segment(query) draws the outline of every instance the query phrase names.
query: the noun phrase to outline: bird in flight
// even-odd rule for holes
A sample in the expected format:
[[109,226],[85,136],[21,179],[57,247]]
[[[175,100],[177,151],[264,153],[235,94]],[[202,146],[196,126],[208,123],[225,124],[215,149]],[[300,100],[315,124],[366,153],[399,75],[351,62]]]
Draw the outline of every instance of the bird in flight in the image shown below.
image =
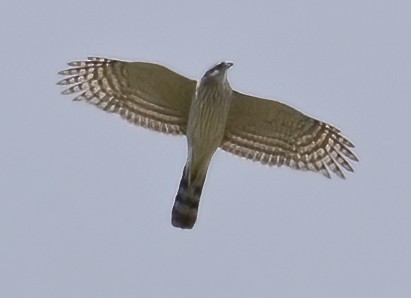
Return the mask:
[[232,89],[227,78],[227,72],[234,64],[230,62],[222,62],[209,69],[199,81],[187,78],[161,65],[143,62],[128,62],[91,56],[87,61],[75,61],[67,64],[71,67],[58,73],[67,77],[57,83],[68,87],[61,93],[68,95],[76,93],[75,101],[85,101],[107,112],[115,113],[132,123],[152,130],[170,134],[187,136],[188,155],[172,211],[171,225],[184,229],[192,229],[196,221],[200,198],[209,165],[213,155],[218,148],[242,157],[272,166],[279,166],[285,165],[295,169],[306,170],[320,173],[330,179],[330,172],[344,179],[342,168],[349,172],[354,172],[347,159],[359,161],[351,149],[354,145],[340,133],[340,130],[328,124],[310,117],[280,102],[243,94]]

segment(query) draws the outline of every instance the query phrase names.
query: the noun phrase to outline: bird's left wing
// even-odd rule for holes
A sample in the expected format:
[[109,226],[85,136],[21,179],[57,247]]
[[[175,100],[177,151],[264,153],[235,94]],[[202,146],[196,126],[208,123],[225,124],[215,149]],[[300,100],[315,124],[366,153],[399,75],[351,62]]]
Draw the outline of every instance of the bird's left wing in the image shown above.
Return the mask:
[[192,98],[195,91],[196,82],[178,74],[158,64],[139,62],[127,62],[95,57],[91,57],[86,61],[77,61],[67,64],[72,67],[58,73],[69,77],[58,82],[59,85],[70,85],[61,94],[79,93],[73,100],[84,100],[108,112],[118,113],[125,119],[135,124],[154,130],[166,133],[177,134],[185,133],[188,116]]
[[240,156],[267,164],[280,166],[284,164],[293,168],[304,170],[309,170],[321,173],[330,178],[329,169],[343,179],[344,175],[339,166],[343,167],[348,171],[354,171],[345,158],[358,161],[357,157],[349,150],[355,146],[343,136],[337,128],[307,116],[296,110],[279,102],[250,96],[234,91],[232,103],[227,122],[225,136],[221,148],[224,150]]

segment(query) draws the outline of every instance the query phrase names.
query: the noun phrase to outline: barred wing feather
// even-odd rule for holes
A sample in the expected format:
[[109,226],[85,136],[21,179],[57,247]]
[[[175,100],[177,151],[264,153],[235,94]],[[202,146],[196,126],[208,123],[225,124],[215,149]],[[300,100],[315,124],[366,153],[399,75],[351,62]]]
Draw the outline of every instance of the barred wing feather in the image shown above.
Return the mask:
[[232,104],[226,127],[226,133],[221,148],[226,151],[264,164],[281,166],[286,165],[292,168],[304,170],[309,170],[322,173],[326,177],[330,178],[329,170],[344,179],[341,167],[350,172],[354,171],[347,159],[358,161],[358,158],[349,150],[355,146],[343,136],[337,128],[325,123],[307,116],[296,110],[284,104],[274,101],[245,95],[234,91]]
[[95,57],[91,57],[86,61],[77,61],[69,63],[70,68],[58,73],[62,75],[69,76],[57,84],[70,86],[61,93],[70,94],[79,93],[73,100],[84,100],[108,112],[117,113],[130,122],[157,131],[173,134],[181,134],[185,132],[191,101],[195,90],[196,82],[180,75],[158,64],[139,62],[128,62]]

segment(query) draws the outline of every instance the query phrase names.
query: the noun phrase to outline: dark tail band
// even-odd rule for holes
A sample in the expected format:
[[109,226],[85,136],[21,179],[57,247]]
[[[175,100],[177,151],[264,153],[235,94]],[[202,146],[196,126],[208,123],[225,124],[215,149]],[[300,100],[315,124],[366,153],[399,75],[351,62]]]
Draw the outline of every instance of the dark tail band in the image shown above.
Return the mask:
[[189,229],[193,228],[197,218],[199,203],[203,185],[204,183],[204,179],[202,179],[198,182],[189,184],[188,171],[184,167],[183,175],[181,179],[179,188],[177,193],[172,211],[172,217],[171,221],[173,226],[184,229]]

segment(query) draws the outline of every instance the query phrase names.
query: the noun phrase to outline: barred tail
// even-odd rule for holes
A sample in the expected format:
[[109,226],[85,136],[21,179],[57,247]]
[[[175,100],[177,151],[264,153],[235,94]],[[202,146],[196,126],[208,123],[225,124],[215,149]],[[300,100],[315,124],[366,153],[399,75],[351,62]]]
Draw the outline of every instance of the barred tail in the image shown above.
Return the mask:
[[183,173],[172,211],[172,217],[171,221],[173,226],[184,229],[189,229],[193,228],[197,218],[199,203],[202,190],[204,183],[205,177],[201,179],[196,179],[190,182],[188,171],[185,166]]

